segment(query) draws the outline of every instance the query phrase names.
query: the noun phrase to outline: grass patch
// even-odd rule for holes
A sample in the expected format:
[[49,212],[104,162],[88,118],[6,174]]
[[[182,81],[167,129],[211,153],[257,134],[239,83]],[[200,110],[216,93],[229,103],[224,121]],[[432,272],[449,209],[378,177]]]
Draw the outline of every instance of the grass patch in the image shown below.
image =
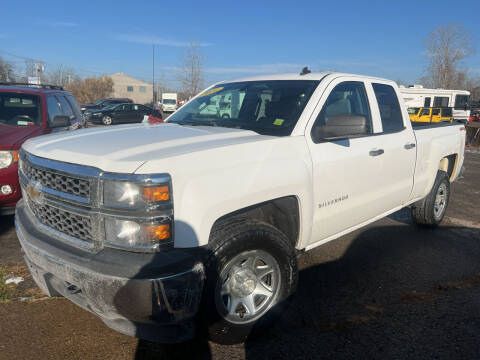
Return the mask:
[[[31,276],[28,269],[26,265],[21,263],[19,264],[14,264],[0,267],[0,303],[3,302],[9,301],[15,298],[24,297],[31,297],[44,296],[40,289],[31,281]],[[4,279],[10,275],[18,277],[22,277],[24,281],[17,285],[13,283],[7,285]]]

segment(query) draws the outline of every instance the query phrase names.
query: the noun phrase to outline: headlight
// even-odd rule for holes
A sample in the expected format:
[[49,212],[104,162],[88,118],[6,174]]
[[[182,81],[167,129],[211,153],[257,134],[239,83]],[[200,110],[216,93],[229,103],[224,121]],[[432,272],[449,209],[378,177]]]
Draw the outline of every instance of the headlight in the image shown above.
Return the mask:
[[105,227],[105,243],[113,246],[123,248],[142,250],[157,249],[165,249],[173,246],[173,205],[171,179],[168,174],[134,175],[104,173],[102,177],[100,186],[102,190],[103,198],[100,205],[105,211],[104,223]]
[[18,151],[0,151],[0,169],[6,168],[8,167],[14,163],[18,162]]
[[106,242],[115,246],[128,248],[147,249],[156,249],[167,246],[171,246],[173,241],[171,231],[171,220],[167,218],[155,220],[123,219],[106,217],[105,224]]
[[103,185],[103,203],[105,207],[135,209],[147,210],[162,205],[166,205],[171,203],[171,187],[169,179],[165,177],[161,177],[157,179],[146,179],[142,181],[134,181],[104,180]]
[[105,243],[110,246],[140,251],[157,250],[162,250],[173,247],[173,206],[171,177],[167,174],[150,174],[146,175],[103,173],[101,176],[100,187],[102,198],[99,205],[103,209],[105,230]]

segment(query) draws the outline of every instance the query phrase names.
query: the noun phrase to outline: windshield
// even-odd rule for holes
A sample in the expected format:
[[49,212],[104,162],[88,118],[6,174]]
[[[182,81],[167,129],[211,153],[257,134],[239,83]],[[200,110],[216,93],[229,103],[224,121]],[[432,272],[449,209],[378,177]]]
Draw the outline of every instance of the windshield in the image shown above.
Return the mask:
[[41,125],[41,111],[40,98],[36,95],[17,93],[10,93],[0,92],[0,123],[15,126],[24,126]]
[[98,106],[101,105],[105,102],[107,101],[104,99],[100,99],[93,103],[94,106]]
[[286,136],[290,135],[308,101],[319,82],[315,80],[274,80],[270,81],[258,81],[240,82],[221,84],[200,94],[197,98],[181,108],[169,118],[168,122],[186,125],[195,125],[218,126],[252,130],[260,134],[279,136]]
[[120,105],[121,104],[116,103],[114,104],[109,104],[104,107],[101,109],[102,111],[106,110],[110,110],[115,108],[116,107]]
[[408,113],[411,114],[417,114],[420,108],[416,107],[412,108],[408,108]]
[[176,104],[176,100],[174,99],[163,99],[163,104],[170,105],[174,105]]

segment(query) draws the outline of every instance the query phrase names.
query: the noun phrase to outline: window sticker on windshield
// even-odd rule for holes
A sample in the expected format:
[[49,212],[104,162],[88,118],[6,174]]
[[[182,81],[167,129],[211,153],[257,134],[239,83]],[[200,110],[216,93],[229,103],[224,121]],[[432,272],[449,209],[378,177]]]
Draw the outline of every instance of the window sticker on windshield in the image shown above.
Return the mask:
[[273,123],[275,125],[279,126],[283,124],[284,122],[284,120],[282,119],[277,118]]
[[198,97],[202,97],[207,96],[222,90],[224,88],[222,87],[217,87],[219,88],[214,88],[207,91],[206,91],[198,96]]

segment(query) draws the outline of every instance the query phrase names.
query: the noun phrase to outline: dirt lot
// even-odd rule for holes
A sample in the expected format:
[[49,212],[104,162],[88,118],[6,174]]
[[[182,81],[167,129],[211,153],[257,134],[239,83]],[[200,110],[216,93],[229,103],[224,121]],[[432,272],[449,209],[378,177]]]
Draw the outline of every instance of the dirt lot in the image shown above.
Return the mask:
[[[451,201],[446,220],[441,227],[433,231],[422,230],[410,225],[409,211],[405,209],[370,226],[302,255],[300,259],[300,279],[298,291],[278,323],[260,338],[235,346],[222,346],[198,341],[172,346],[154,345],[119,334],[109,329],[94,316],[76,307],[64,299],[45,299],[28,279],[18,287],[6,287],[0,283],[0,359],[162,359],[181,358],[222,359],[294,359],[298,358],[375,359],[474,359],[480,355],[480,154],[470,152],[467,156],[465,178],[453,184]],[[11,218],[0,218],[0,272],[26,275],[23,266]],[[1,301],[2,290],[5,297],[16,300]]]

